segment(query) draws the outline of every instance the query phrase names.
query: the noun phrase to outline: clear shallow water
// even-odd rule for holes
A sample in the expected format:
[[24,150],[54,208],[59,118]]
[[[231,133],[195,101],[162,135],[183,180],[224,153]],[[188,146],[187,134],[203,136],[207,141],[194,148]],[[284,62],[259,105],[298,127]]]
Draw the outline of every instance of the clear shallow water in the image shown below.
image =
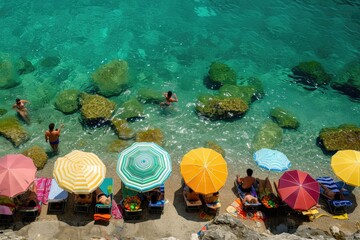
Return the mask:
[[[284,130],[284,139],[277,149],[284,152],[292,162],[293,168],[308,171],[316,176],[332,173],[329,165],[330,159],[315,144],[320,129],[327,126],[332,127],[344,123],[359,123],[360,105],[330,89],[304,90],[301,86],[293,84],[288,76],[292,67],[301,61],[316,60],[322,63],[328,72],[334,75],[347,63],[359,56],[360,8],[328,0],[326,4],[315,1],[272,1],[268,3],[261,1],[195,1],[138,1],[129,3],[125,1],[78,1],[74,3],[70,1],[49,1],[45,3],[40,1],[0,1],[0,52],[16,57],[24,56],[37,67],[35,72],[21,76],[22,85],[6,90],[0,90],[0,108],[9,109],[8,115],[15,114],[10,108],[16,96],[30,101],[29,109],[32,120],[32,126],[25,126],[31,135],[31,140],[17,150],[6,139],[0,137],[0,155],[17,152],[36,144],[49,149],[42,136],[50,122],[65,123],[65,128],[61,138],[61,156],[74,149],[79,149],[96,153],[112,167],[118,154],[106,152],[108,143],[117,138],[111,129],[106,127],[94,130],[84,130],[79,122],[80,114],[64,115],[53,108],[53,100],[58,92],[72,87],[85,91],[89,89],[91,73],[102,64],[116,58],[128,60],[132,76],[131,85],[127,92],[111,99],[118,103],[135,96],[138,89],[145,86],[159,89],[163,91],[174,90],[180,99],[174,111],[164,113],[155,105],[145,105],[147,116],[144,121],[129,124],[136,130],[151,128],[161,128],[165,135],[166,146],[176,164],[180,162],[183,155],[192,148],[200,147],[208,140],[216,141],[226,152],[226,160],[238,168],[256,167],[252,159],[251,142],[262,122],[266,120],[271,107],[278,106],[288,109],[295,113],[302,126],[296,131]],[[210,63],[215,60],[225,62],[238,73],[239,80],[251,76],[259,77],[263,82],[266,94],[263,99],[252,104],[249,111],[244,118],[229,122],[212,122],[199,119],[193,110],[197,96],[204,93],[216,93],[203,86],[203,78],[207,73]],[[40,66],[40,61],[47,56],[59,56],[62,63],[53,69],[47,69]]]

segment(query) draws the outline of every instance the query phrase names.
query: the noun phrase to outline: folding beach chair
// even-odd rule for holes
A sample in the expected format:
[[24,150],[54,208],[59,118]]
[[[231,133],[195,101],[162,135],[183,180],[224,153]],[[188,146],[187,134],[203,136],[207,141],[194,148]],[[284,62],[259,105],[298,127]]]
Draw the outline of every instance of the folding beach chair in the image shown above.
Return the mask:
[[[353,205],[352,201],[345,199],[331,199],[323,192],[325,191],[323,187],[320,187],[320,191],[322,199],[326,202],[330,213],[335,214],[343,214],[347,212],[348,208],[349,207]],[[321,177],[316,179],[319,183],[323,185],[327,188],[334,193],[342,194],[344,196],[343,192],[346,192],[348,195],[348,191],[341,186],[337,185],[331,177]]]
[[[150,198],[149,200],[148,209],[150,213],[155,213],[162,214],[164,209],[165,202],[165,198],[164,198],[160,200],[159,200],[155,203],[152,202]],[[161,194],[164,196],[165,192],[165,187],[163,183],[159,188]]]
[[84,199],[81,199],[80,195],[75,195],[74,206],[74,213],[82,213],[86,214],[90,212],[90,209],[92,204],[93,198],[92,199],[92,194],[84,194]]
[[65,208],[68,196],[68,192],[63,189],[59,187],[55,179],[52,179],[51,184],[50,190],[48,198],[48,208],[47,212],[48,214],[55,213],[64,213]]
[[[249,210],[253,211],[257,210],[260,205],[261,207],[261,203],[258,201],[257,203],[253,203],[245,202],[245,204],[243,204],[244,210]],[[243,201],[245,197],[246,193],[242,191],[241,187],[238,183],[236,179],[235,178],[234,184],[237,190],[238,194],[239,197],[241,201]],[[254,197],[258,199],[258,198],[255,187],[253,185],[251,188],[250,194]]]
[[95,206],[95,214],[111,214],[112,205],[113,187],[113,179],[111,178],[105,178],[99,188],[106,196],[111,198],[110,205],[100,204],[102,203],[97,203]]
[[189,191],[189,187],[184,184],[184,188],[183,193],[184,200],[186,204],[186,211],[199,211],[202,207],[203,205],[200,199],[200,198],[196,201],[189,201],[187,198],[187,192]]

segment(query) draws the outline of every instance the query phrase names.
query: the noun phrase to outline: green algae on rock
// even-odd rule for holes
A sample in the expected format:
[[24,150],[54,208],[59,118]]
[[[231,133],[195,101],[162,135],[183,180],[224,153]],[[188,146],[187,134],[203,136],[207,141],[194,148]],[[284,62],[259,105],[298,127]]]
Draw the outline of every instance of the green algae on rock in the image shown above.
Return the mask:
[[207,148],[213,149],[215,151],[219,153],[224,157],[225,157],[225,150],[216,143],[212,141],[207,141],[206,143],[205,141],[204,147]]
[[213,62],[210,66],[209,72],[207,80],[207,87],[208,87],[212,89],[218,89],[225,84],[230,84],[235,85],[237,76],[236,77],[236,72],[227,65],[223,63],[217,62]]
[[21,57],[17,62],[17,70],[19,75],[30,73],[36,70],[35,69],[35,68],[31,62],[25,58]]
[[20,83],[19,74],[18,75],[16,64],[9,58],[7,57],[3,59],[0,59],[0,89],[6,89],[11,88],[16,86]]
[[4,115],[8,112],[8,110],[0,108],[0,117]]
[[92,80],[95,86],[98,91],[98,93],[106,97],[114,96],[118,95],[125,90],[125,88],[128,83],[128,63],[123,60],[114,60],[106,64],[102,65],[94,72],[92,76]]
[[136,133],[136,142],[154,142],[161,146],[165,145],[164,144],[164,136],[161,130],[156,128],[154,129],[149,129],[144,131],[140,131]]
[[341,150],[355,150],[360,151],[360,129],[358,126],[350,124],[344,124],[337,127],[327,128],[322,128],[319,134],[318,141],[319,145],[329,152]]
[[299,123],[295,116],[290,112],[289,111],[279,107],[276,107],[272,109],[271,108],[270,115],[272,118],[280,127],[285,128],[296,129],[299,127]]
[[34,163],[38,170],[43,169],[48,160],[48,156],[45,151],[44,149],[39,146],[36,145],[22,152],[22,154],[32,159]]
[[42,59],[40,63],[42,67],[51,68],[53,68],[60,64],[60,58],[56,56],[48,56],[49,57],[45,57],[43,60]]
[[119,139],[114,139],[116,140],[111,141],[107,147],[107,150],[110,152],[119,153],[125,149],[130,145],[128,141],[123,140]]
[[127,140],[131,139],[135,137],[135,133],[129,126],[127,121],[122,119],[116,119],[116,118],[111,121],[113,129],[114,129],[119,139]]
[[226,84],[219,89],[219,96],[221,96],[225,98],[230,97],[235,97],[240,98],[246,102],[248,104],[250,104],[252,101],[254,95],[255,97],[255,89],[250,86],[242,86]]
[[195,108],[198,113],[199,114],[213,120],[237,118],[243,116],[249,108],[245,101],[240,98],[236,97],[227,97],[225,98],[217,96],[212,96],[206,95],[208,96],[203,96],[199,97]]
[[349,64],[341,71],[341,72],[337,74],[335,79],[331,82],[331,87],[355,99],[360,99],[360,62],[353,62]]
[[9,117],[5,117],[0,119],[0,135],[4,136],[7,139],[11,142],[12,142],[15,147],[17,147],[22,144],[26,142],[29,138],[29,136],[27,132],[22,126],[19,121],[15,116],[11,116]]
[[129,121],[132,121],[138,119],[144,118],[144,113],[143,115],[144,108],[142,104],[135,98],[133,98],[123,103],[121,107],[124,109],[120,115],[120,118],[125,119]]
[[294,77],[297,81],[302,83],[303,84],[315,87],[328,84],[331,80],[331,76],[328,74],[320,63],[315,61],[311,61],[307,62],[302,62],[300,63],[296,66],[291,69],[293,73],[295,76]]
[[83,93],[81,93],[80,96],[81,114],[82,118],[86,124],[90,126],[101,125],[108,121],[113,113],[115,109],[116,105],[115,103],[99,95],[94,95]]
[[269,148],[271,149],[275,147],[281,143],[283,135],[283,129],[277,125],[277,124],[270,120],[266,120],[261,126],[259,130],[255,135],[252,144],[254,150],[258,150],[262,148]]
[[80,92],[81,91],[73,89],[69,89],[61,92],[56,96],[54,105],[56,109],[66,114],[71,114],[79,110],[79,102],[78,100]]

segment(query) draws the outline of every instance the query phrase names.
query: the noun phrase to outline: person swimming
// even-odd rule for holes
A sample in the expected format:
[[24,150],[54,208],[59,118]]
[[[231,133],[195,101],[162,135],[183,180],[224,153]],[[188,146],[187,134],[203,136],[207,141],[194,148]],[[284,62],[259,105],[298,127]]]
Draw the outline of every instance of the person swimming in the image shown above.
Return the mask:
[[175,93],[172,93],[172,91],[168,91],[168,92],[163,93],[164,98],[165,96],[165,101],[160,103],[160,107],[165,108],[169,106],[171,106],[172,102],[178,102],[178,99]]
[[31,103],[26,100],[22,100],[18,98],[16,98],[16,102],[13,106],[13,107],[17,112],[23,119],[27,124],[30,124],[30,120],[28,115],[28,111],[26,107],[25,108],[25,104],[27,104]]

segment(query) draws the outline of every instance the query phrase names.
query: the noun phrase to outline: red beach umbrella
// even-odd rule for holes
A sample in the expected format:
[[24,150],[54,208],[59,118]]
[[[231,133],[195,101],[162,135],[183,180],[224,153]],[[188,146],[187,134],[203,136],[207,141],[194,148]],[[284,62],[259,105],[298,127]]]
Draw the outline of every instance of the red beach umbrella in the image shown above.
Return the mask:
[[320,187],[316,180],[311,177],[308,173],[298,170],[293,170],[285,172],[280,178],[278,186],[278,191],[281,199],[293,209],[296,210],[307,210],[316,205],[318,202],[320,194]]

